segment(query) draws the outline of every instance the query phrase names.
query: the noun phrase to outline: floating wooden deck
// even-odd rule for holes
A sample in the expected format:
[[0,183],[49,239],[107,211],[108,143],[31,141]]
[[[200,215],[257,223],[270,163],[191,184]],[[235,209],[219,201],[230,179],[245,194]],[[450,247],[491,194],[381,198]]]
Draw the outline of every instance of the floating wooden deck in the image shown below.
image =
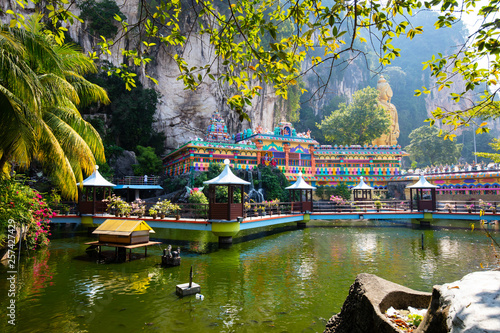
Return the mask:
[[117,258],[118,254],[118,248],[123,249],[123,251],[126,251],[126,249],[129,249],[129,260],[130,262],[132,249],[144,247],[145,249],[145,256],[147,256],[147,247],[153,245],[162,244],[162,242],[153,241],[149,241],[144,243],[134,244],[128,244],[112,243],[106,242],[95,241],[91,242],[84,243],[86,244],[85,245],[93,246],[97,246],[98,247],[99,257],[101,256],[101,250],[102,246],[113,247],[115,248],[115,255]]

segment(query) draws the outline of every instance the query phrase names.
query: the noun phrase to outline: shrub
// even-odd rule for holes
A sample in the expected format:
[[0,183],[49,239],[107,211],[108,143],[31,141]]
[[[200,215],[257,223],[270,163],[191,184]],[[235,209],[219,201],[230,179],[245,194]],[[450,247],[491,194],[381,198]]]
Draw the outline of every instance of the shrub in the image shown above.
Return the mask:
[[192,190],[189,197],[188,196],[188,201],[189,203],[198,204],[204,204],[202,205],[196,205],[195,209],[195,213],[198,215],[204,215],[206,211],[206,206],[203,206],[208,204],[208,200],[204,193],[200,191]]
[[27,249],[34,249],[39,246],[46,246],[49,242],[48,236],[50,236],[50,218],[56,215],[51,210],[43,196],[37,191],[24,184],[24,180],[14,178],[0,178],[0,247],[5,242],[9,220],[13,220],[17,227],[23,225],[26,232],[25,239]]

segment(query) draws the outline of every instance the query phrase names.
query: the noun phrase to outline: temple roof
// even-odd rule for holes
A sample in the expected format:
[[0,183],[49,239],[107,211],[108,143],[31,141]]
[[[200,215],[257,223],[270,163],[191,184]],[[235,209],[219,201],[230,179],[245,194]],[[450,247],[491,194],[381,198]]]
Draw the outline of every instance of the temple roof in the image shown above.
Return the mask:
[[312,189],[310,190],[316,189],[316,187],[309,185],[302,177],[302,173],[299,173],[298,177],[295,183],[285,188],[285,189],[290,190],[307,190]]
[[432,184],[427,181],[423,175],[421,175],[418,182],[412,185],[406,186],[406,188],[421,189],[428,189],[437,188],[440,186],[434,185]]
[[351,188],[353,190],[373,190],[374,188],[368,185],[364,182],[364,177],[360,177],[360,183],[357,185]]
[[[102,187],[115,187],[116,185],[111,183],[101,176],[99,172],[98,171],[99,166],[97,164],[95,167],[95,171],[87,178],[83,181],[83,186]],[[78,186],[81,183],[77,183]]]
[[210,180],[204,182],[204,184],[213,185],[248,185],[251,183],[240,178],[233,174],[233,173],[229,167],[229,161],[230,160],[226,159],[224,161],[225,167],[223,171],[222,171],[220,175]]

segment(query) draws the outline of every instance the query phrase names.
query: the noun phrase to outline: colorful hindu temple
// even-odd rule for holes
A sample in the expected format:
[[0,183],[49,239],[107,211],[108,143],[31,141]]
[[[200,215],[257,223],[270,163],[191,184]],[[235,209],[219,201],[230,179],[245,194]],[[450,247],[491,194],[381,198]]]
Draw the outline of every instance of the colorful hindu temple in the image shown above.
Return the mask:
[[300,172],[306,181],[315,186],[335,186],[342,183],[352,186],[358,184],[360,175],[364,177],[365,182],[377,189],[386,189],[388,180],[392,177],[400,175],[401,158],[407,154],[398,146],[361,146],[357,145],[346,147],[340,146],[320,145],[317,141],[310,137],[310,133],[297,133],[290,123],[284,122],[279,123],[272,131],[265,130],[260,126],[254,130],[249,129],[231,136],[227,132],[227,128],[220,114],[216,112],[212,117],[204,139],[191,140],[165,157],[164,164],[166,175],[171,176],[183,175],[198,171],[207,171],[211,163],[222,163],[225,159],[229,159],[232,167],[236,169],[250,170],[261,164],[272,165],[280,169],[290,181],[295,181]]
[[[417,170],[417,174],[423,173],[430,183],[440,186],[436,191],[439,200],[476,200],[480,198],[486,200],[496,201],[500,192],[500,173],[499,166],[495,164],[484,167],[478,165],[475,167],[470,166],[462,167],[448,167],[436,168],[425,170]],[[391,177],[388,181],[388,188],[400,188],[414,182],[418,178],[414,173],[413,175],[407,174],[407,175]],[[392,196],[398,197],[397,189]]]

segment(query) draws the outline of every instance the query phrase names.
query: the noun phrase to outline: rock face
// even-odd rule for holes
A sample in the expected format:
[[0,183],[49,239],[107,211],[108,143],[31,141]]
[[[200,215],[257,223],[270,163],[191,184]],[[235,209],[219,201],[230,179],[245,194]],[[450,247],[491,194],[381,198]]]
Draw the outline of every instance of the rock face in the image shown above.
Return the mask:
[[432,300],[427,313],[419,327],[415,332],[426,332],[430,333],[447,332],[451,332],[455,333],[462,332],[473,333],[478,332],[500,332],[500,271],[487,271],[485,272],[475,272],[467,275],[458,281],[440,286],[434,286],[432,296]]
[[328,322],[326,326],[325,333],[362,333],[373,332],[388,333],[399,332],[384,315],[385,311],[391,306],[397,309],[405,309],[409,306],[417,308],[427,308],[431,299],[431,293],[427,293],[413,290],[386,280],[371,274],[362,273],[357,276],[355,281],[350,288],[349,294],[343,305],[340,313],[332,317]]

